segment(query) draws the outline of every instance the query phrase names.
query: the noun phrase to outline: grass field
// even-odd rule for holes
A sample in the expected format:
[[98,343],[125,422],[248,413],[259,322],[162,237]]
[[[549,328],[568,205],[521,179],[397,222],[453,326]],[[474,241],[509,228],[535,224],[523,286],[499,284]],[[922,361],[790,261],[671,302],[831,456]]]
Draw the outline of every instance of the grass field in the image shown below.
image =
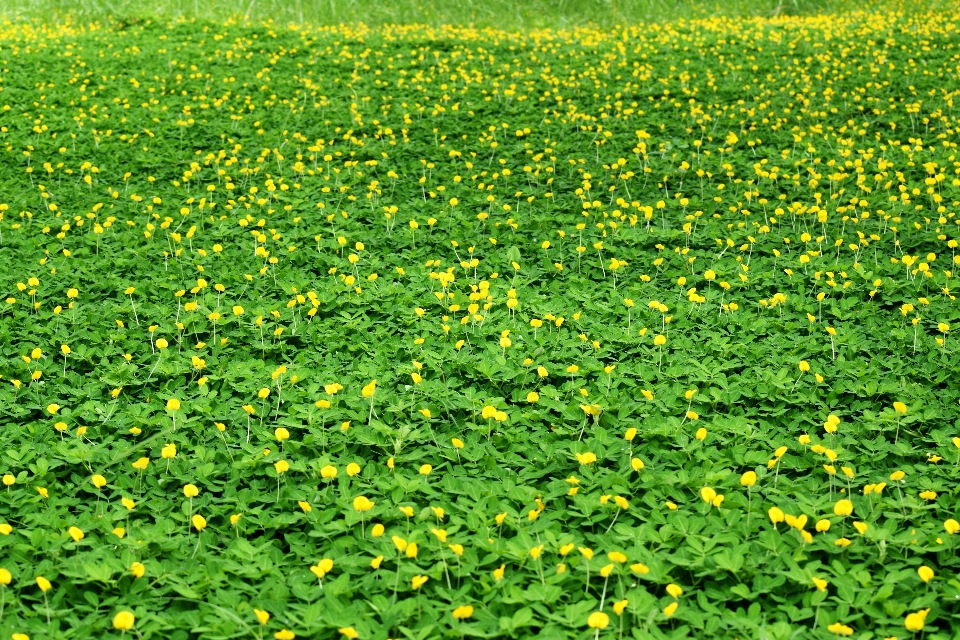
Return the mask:
[[612,28],[508,29],[431,26],[278,26],[294,20],[278,11],[273,22],[150,18],[82,3],[67,17],[33,2],[0,28],[0,439],[0,638],[438,638],[953,638],[960,624],[958,307],[955,303],[960,165],[957,153],[960,25],[949,10],[874,11],[683,20]]
[[[590,25],[606,27],[683,19],[717,17],[769,17],[826,14],[870,7],[879,12],[890,11],[890,2],[838,0],[727,0],[709,3],[692,0],[530,0],[526,2],[511,0],[396,0],[392,2],[377,2],[369,0],[7,0],[0,8],[0,15],[12,19],[32,18],[55,23],[71,18],[82,21],[137,18],[230,20],[255,21],[271,20],[281,24],[337,25],[342,23],[439,25],[448,24],[518,30],[534,28],[566,28]],[[929,11],[956,12],[955,4],[944,0],[929,0],[896,5],[911,12]]]

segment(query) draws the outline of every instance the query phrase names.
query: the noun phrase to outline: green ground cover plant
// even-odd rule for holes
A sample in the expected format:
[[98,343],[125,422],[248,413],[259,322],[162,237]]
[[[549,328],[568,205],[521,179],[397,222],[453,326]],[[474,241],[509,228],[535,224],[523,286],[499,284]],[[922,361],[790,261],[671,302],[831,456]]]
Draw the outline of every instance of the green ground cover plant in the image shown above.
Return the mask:
[[717,18],[611,29],[505,30],[422,26],[285,27],[226,21],[7,22],[0,33],[0,477],[0,636],[8,638],[585,638],[953,638],[960,623],[958,471],[960,448],[956,284],[960,160],[957,156],[958,27],[951,13],[863,12],[807,17]]
[[[523,3],[512,0],[397,0],[390,2],[362,0],[6,0],[0,7],[0,16],[11,18],[37,18],[48,22],[57,22],[67,16],[83,21],[108,18],[119,19],[139,18],[229,20],[270,20],[284,24],[338,25],[345,22],[373,25],[390,24],[415,24],[436,26],[447,24],[503,28],[508,25],[511,30],[535,28],[566,28],[591,24],[597,26],[627,25],[638,22],[657,22],[714,16],[741,17],[805,15],[843,11],[872,5],[882,10],[885,6],[876,0],[866,0],[866,4],[849,0],[727,0],[710,3],[693,0],[529,0]],[[914,10],[938,7],[947,12],[955,11],[954,5],[944,0],[918,0],[915,6],[901,5]]]

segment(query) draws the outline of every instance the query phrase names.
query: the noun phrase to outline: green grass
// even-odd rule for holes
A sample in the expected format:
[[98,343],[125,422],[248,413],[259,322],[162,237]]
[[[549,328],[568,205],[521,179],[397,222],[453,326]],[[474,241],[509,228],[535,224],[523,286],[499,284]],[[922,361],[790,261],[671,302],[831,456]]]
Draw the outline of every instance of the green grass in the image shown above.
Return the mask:
[[292,638],[532,638],[551,640],[723,638],[954,638],[959,624],[960,312],[956,301],[960,214],[957,93],[960,38],[951,13],[905,11],[689,22],[557,31],[349,25],[298,29],[200,20],[19,21],[0,28],[0,532],[0,638]]
[[[684,0],[533,0],[527,3],[512,0],[462,0],[441,2],[434,0],[398,0],[391,2],[376,2],[368,0],[86,0],[7,0],[0,9],[0,14],[9,18],[26,17],[57,21],[69,15],[82,21],[111,17],[152,16],[170,19],[182,17],[220,20],[239,17],[255,21],[271,19],[279,23],[331,25],[347,22],[361,22],[369,25],[388,24],[455,24],[517,29],[532,28],[567,28],[591,24],[607,26],[718,16],[739,17],[762,17],[817,14],[865,8],[864,3],[847,0],[733,0],[714,3]],[[935,3],[914,3],[917,8]],[[946,7],[951,5],[942,1],[934,4]]]

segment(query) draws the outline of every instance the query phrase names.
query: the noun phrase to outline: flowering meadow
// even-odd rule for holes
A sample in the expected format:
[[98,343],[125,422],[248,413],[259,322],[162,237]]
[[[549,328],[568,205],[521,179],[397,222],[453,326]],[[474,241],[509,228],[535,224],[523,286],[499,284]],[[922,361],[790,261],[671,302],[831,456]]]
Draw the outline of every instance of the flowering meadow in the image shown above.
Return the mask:
[[736,20],[717,18],[601,29],[509,31],[411,26],[307,28],[219,21],[8,22],[0,26],[0,349],[0,638],[492,638],[952,638],[960,624],[960,380],[958,283],[960,22],[951,14],[887,12]]

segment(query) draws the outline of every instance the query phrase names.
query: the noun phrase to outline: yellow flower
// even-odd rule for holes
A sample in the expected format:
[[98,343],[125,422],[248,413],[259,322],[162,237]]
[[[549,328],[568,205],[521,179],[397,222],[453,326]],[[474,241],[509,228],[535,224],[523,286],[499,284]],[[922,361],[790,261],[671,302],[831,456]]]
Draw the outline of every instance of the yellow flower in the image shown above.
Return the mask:
[[498,569],[493,570],[493,575],[494,579],[498,582],[503,579],[505,571],[505,565],[503,563]]
[[52,586],[50,582],[42,576],[36,576],[36,582],[41,591],[45,592],[49,590]]
[[666,589],[667,593],[675,599],[682,595],[683,591],[681,587],[673,583],[667,585]]
[[918,568],[917,572],[919,576],[924,583],[928,583],[932,579],[934,578],[934,571],[929,567],[924,565]]
[[677,609],[679,605],[678,601],[674,601],[666,606],[663,610],[664,615],[669,618],[673,616]]
[[753,471],[748,471],[743,473],[740,480],[740,484],[743,486],[750,487],[754,486],[757,480],[757,474]]
[[97,474],[92,476],[91,480],[94,486],[98,489],[104,487],[107,483],[106,479],[101,475]]
[[195,497],[199,495],[199,489],[195,485],[191,484],[184,485],[183,492],[186,498],[191,498]]
[[855,632],[852,628],[843,624],[839,622],[835,622],[827,627],[828,631],[834,634],[842,636],[850,636]]
[[411,582],[413,590],[418,590],[427,582],[429,578],[428,576],[417,575],[412,578]]
[[779,523],[784,521],[785,515],[783,511],[777,507],[773,506],[768,511],[768,515],[771,521],[775,526]]
[[361,512],[365,512],[371,510],[374,506],[376,504],[364,496],[357,496],[353,501],[353,507],[356,511]]
[[841,499],[836,502],[834,507],[834,511],[835,515],[842,517],[848,516],[852,514],[853,510],[853,505],[851,501],[847,499]]
[[864,535],[868,529],[867,523],[857,521],[853,523],[853,524],[856,529],[860,535]]
[[578,461],[582,465],[587,465],[591,464],[597,460],[597,456],[591,452],[584,453],[576,453],[575,455]]
[[207,525],[205,518],[198,514],[192,515],[191,521],[193,526],[198,532],[203,530]]
[[145,565],[139,562],[133,562],[129,569],[132,574],[135,578],[141,578],[145,573]]
[[118,630],[127,631],[133,628],[135,621],[135,617],[132,612],[124,610],[117,613],[113,620],[113,627]]
[[700,495],[703,500],[708,503],[712,503],[717,496],[717,492],[710,487],[703,487],[700,491]]
[[474,607],[470,605],[462,605],[455,608],[452,613],[452,617],[457,620],[463,620],[472,617],[474,611]]
[[344,627],[337,629],[339,633],[349,640],[357,640],[359,637],[359,633],[352,627]]
[[78,542],[84,538],[85,536],[84,532],[76,526],[71,526],[68,530],[70,537],[76,542]]
[[323,558],[315,565],[310,567],[310,571],[315,574],[321,581],[323,577],[331,571],[334,565],[333,560],[327,558]]
[[587,620],[587,623],[590,628],[597,629],[605,629],[609,624],[609,616],[605,613],[601,611],[597,611],[590,614]]
[[284,628],[279,631],[274,633],[274,638],[277,640],[292,640],[296,637],[295,633]]
[[374,395],[376,388],[376,378],[362,388],[361,393],[364,398],[370,398]]
[[904,621],[905,628],[909,631],[922,631],[924,627],[926,618],[930,610],[931,609],[924,609],[917,612],[908,614]]

